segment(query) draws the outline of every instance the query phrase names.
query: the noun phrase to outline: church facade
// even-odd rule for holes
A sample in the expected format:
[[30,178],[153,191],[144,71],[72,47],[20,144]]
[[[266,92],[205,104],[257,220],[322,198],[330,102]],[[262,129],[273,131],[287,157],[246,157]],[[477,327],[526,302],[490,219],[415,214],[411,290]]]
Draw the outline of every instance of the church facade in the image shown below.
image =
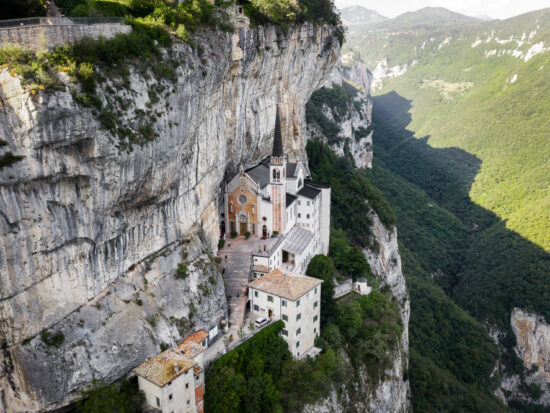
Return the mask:
[[288,162],[288,157],[283,148],[279,114],[277,110],[275,125],[275,133],[272,154],[257,165],[246,170],[243,169],[225,185],[224,196],[224,209],[222,213],[222,232],[234,233],[262,238],[278,237],[283,239],[277,245],[281,251],[280,258],[270,264],[270,270],[280,267],[293,271],[303,272],[312,257],[317,254],[327,254],[329,245],[330,215],[330,202],[331,192],[330,187],[313,182],[306,175],[306,170],[301,162]]

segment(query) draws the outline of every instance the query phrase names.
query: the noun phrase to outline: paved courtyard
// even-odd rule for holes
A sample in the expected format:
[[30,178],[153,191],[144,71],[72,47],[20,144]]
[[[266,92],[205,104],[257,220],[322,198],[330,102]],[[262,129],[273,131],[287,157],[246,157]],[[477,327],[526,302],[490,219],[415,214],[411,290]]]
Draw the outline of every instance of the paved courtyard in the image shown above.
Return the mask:
[[[278,238],[263,239],[252,237],[247,240],[242,237],[227,240],[224,248],[220,250],[219,255],[222,259],[222,264],[225,268],[224,278],[230,311],[229,319],[230,325],[230,333],[235,337],[241,325],[245,323],[245,311],[247,298],[246,293],[252,261],[252,254],[263,250],[265,246],[268,251],[271,247],[277,243]],[[245,330],[248,326],[244,324]]]

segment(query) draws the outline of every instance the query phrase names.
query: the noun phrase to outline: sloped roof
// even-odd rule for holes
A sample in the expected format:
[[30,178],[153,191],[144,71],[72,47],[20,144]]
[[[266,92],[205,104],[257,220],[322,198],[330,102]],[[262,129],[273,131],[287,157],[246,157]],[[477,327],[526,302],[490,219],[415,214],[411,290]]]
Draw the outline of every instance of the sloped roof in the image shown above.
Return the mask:
[[277,296],[293,301],[295,301],[305,294],[321,284],[322,280],[304,275],[288,272],[283,273],[280,269],[276,269],[271,272],[248,284],[249,287]]
[[297,163],[287,163],[286,166],[286,174],[287,178],[291,178],[295,176],[295,174],[297,167]]
[[307,197],[305,198],[314,199],[322,192],[320,190],[312,187],[307,184],[305,184],[300,191],[298,191],[297,195]]
[[269,182],[269,168],[266,164],[261,163],[256,166],[245,171],[248,176],[254,181],[257,182],[262,190]]
[[164,386],[189,370],[194,367],[197,363],[186,356],[171,349],[163,352],[145,362],[133,370],[136,374],[142,377],[160,387]]
[[312,232],[302,227],[294,226],[288,233],[285,237],[285,240],[282,246],[282,249],[291,253],[295,255],[301,255],[302,253],[307,247],[312,240],[314,236]]
[[284,154],[283,144],[282,139],[279,109],[277,105],[275,124],[274,139],[273,145],[272,156],[277,156],[275,157],[283,156]]
[[188,357],[192,359],[194,358],[205,350],[205,347],[195,342],[191,341],[183,341],[176,349],[176,351],[178,351]]
[[297,198],[297,197],[289,193],[286,193],[286,207],[288,208]]
[[258,272],[268,273],[270,270],[268,266],[262,265],[254,265],[252,269],[253,271]]
[[310,179],[306,179],[305,182],[306,185],[315,188],[331,188],[330,185],[325,184],[317,182],[315,182]]
[[208,337],[208,333],[204,330],[199,330],[184,338],[183,343],[185,343],[191,341],[196,343],[200,343],[201,342],[206,338]]

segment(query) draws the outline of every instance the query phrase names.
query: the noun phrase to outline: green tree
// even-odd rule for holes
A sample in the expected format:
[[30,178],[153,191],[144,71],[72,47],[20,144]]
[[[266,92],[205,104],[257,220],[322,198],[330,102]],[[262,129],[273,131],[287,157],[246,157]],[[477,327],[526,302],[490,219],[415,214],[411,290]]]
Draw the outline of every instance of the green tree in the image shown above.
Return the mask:
[[145,400],[144,394],[138,390],[137,383],[134,381],[125,380],[120,383],[110,385],[102,381],[99,381],[94,379],[90,388],[81,392],[82,398],[77,404],[77,410],[82,413],[136,413],[141,412],[142,405]]
[[358,278],[372,275],[369,265],[361,250],[358,247],[354,246],[349,248],[344,257],[342,269],[346,274],[351,276],[354,282]]
[[334,279],[335,269],[331,260],[327,257],[323,255],[317,255],[312,258],[306,270],[306,275],[324,280],[321,286],[321,328],[323,328],[331,319],[335,314],[337,306],[334,297]]
[[273,21],[277,23],[287,23],[294,20],[299,10],[296,0],[251,0],[251,3],[262,13],[268,17]]

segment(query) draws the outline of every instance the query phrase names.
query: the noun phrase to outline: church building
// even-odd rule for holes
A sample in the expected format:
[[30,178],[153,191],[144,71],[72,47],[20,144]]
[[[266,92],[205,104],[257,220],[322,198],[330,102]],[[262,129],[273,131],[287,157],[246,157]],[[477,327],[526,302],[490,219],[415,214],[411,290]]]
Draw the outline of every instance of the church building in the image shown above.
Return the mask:
[[279,112],[277,108],[275,123],[275,130],[272,154],[257,165],[246,170],[243,169],[225,185],[224,198],[224,211],[222,211],[222,232],[235,232],[241,235],[264,238],[281,237],[279,259],[270,262],[269,269],[282,267],[290,271],[304,272],[311,258],[317,254],[327,254],[329,245],[330,215],[330,204],[331,190],[328,186],[312,182],[309,178],[302,162],[289,162],[288,155],[284,152]]

